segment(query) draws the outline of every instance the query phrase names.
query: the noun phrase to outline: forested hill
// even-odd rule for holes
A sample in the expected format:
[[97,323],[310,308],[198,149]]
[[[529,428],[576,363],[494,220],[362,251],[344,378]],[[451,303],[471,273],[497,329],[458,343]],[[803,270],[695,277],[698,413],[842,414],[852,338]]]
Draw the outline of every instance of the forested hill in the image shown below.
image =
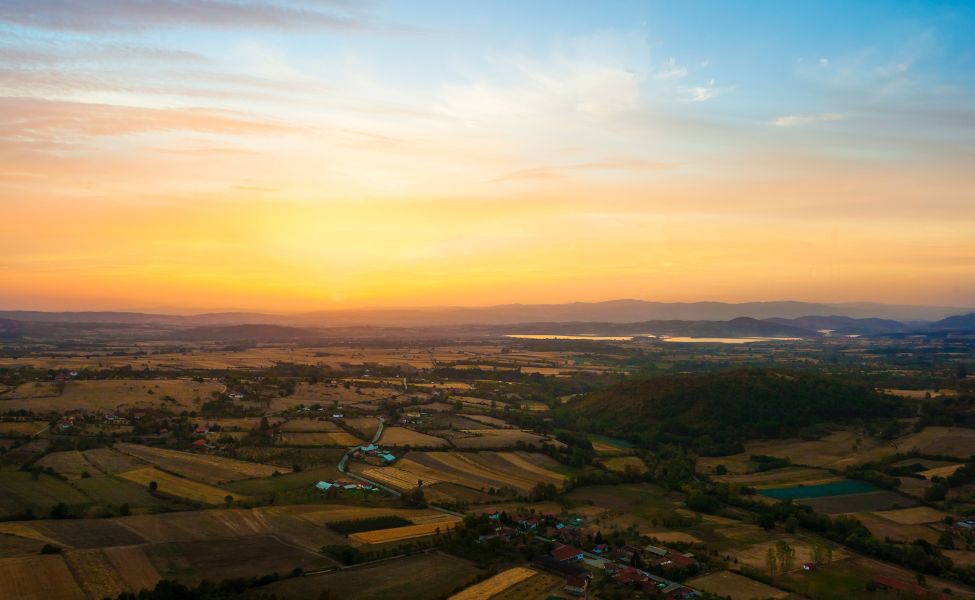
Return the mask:
[[893,418],[897,413],[899,402],[868,387],[809,372],[789,372],[760,369],[743,369],[718,373],[689,375],[673,375],[623,382],[574,400],[567,407],[578,418],[589,422],[584,425],[600,432],[641,438],[648,442],[673,441],[685,442],[703,453],[718,454],[741,448],[741,442],[748,439],[798,435],[805,428],[822,423],[839,423],[868,418]]

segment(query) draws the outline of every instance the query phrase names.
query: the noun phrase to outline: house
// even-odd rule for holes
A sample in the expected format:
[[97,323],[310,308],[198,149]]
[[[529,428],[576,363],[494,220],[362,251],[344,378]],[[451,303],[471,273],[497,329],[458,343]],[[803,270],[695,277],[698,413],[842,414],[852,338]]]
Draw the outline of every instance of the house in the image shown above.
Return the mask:
[[201,438],[192,442],[191,446],[195,448],[205,448],[207,444],[205,439]]
[[563,589],[567,593],[572,595],[583,596],[587,594],[589,584],[591,580],[591,575],[587,574],[583,575],[570,575],[566,576],[566,584]]
[[553,549],[549,554],[557,561],[562,562],[581,561],[584,555],[582,550],[579,549],[572,546],[562,545]]
[[816,563],[812,562],[807,562],[802,565],[803,570],[808,571],[812,571],[816,570],[817,566]]
[[596,554],[601,555],[608,552],[609,548],[607,544],[603,543],[596,546],[591,551]]
[[485,513],[489,519],[494,520],[500,520],[500,513],[496,508],[492,508],[485,511]]
[[617,571],[614,577],[615,581],[620,584],[624,584],[644,582],[650,580],[647,574],[639,570],[632,567],[625,567]]
[[332,483],[324,481],[320,481],[314,485],[319,491],[325,492],[329,490],[334,486]]
[[380,452],[377,454],[382,461],[387,464],[393,463],[397,459],[394,455],[388,452]]
[[667,556],[659,558],[653,561],[653,564],[663,567],[668,567],[682,569],[695,566],[699,563],[693,557],[678,553],[669,553]]

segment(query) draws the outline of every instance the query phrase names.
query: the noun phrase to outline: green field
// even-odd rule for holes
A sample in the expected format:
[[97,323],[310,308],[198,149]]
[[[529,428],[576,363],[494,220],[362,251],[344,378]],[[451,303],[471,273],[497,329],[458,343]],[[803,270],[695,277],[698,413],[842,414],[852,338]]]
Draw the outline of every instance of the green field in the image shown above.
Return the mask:
[[800,486],[759,490],[759,494],[780,500],[787,500],[816,498],[873,492],[880,491],[877,487],[869,483],[853,480],[843,480],[841,481],[805,486]]
[[75,480],[74,485],[88,495],[94,503],[107,507],[117,507],[127,503],[133,511],[140,507],[151,509],[166,506],[167,502],[150,494],[145,487],[113,475],[99,475],[94,477]]
[[328,481],[337,478],[341,475],[333,465],[309,470],[290,473],[282,475],[227,483],[223,487],[233,492],[249,496],[267,496],[274,493],[276,498],[276,503],[314,503],[322,500],[323,494],[313,486],[318,482],[324,480]]
[[323,591],[328,591],[328,598],[339,598],[355,600],[386,600],[392,598],[408,598],[412,600],[431,600],[443,598],[471,583],[481,572],[470,562],[447,554],[433,552],[383,562],[378,564],[320,575],[290,579],[272,584],[262,589],[288,600],[320,598]]
[[0,471],[0,515],[5,516],[19,514],[29,509],[38,517],[47,516],[54,505],[63,502],[76,510],[92,504],[90,499],[67,483],[53,476],[42,474],[35,480],[30,473],[18,471]]

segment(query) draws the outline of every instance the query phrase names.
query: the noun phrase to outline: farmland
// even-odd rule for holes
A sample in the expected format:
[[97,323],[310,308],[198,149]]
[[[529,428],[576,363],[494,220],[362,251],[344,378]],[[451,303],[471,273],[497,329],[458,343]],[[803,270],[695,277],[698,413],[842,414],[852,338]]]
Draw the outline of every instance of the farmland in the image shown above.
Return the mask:
[[733,600],[752,600],[756,598],[766,599],[771,598],[787,598],[789,593],[775,588],[768,585],[729,571],[721,571],[692,579],[688,583],[694,587],[723,596],[728,596]]
[[446,440],[403,427],[388,427],[384,429],[382,436],[379,441],[380,445],[391,446],[435,447],[442,447],[448,445]]
[[475,429],[462,431],[467,435],[452,440],[454,445],[461,448],[501,448],[514,447],[520,444],[537,445],[544,443],[547,438],[528,431],[513,429]]
[[61,393],[52,387],[44,386],[39,388],[33,384],[24,384],[1,398],[6,410],[28,410],[39,412],[96,409],[106,411],[112,411],[125,407],[147,407],[156,406],[192,409],[210,398],[212,392],[222,392],[226,388],[221,384],[207,382],[199,383],[191,380],[173,379],[161,379],[143,380],[133,379],[129,380],[77,381],[68,382]]
[[158,486],[158,493],[212,505],[225,503],[225,497],[230,496],[237,501],[241,496],[216,487],[173,475],[153,467],[149,467],[120,473],[119,476],[140,485],[149,486],[151,482],[156,482]]
[[343,431],[337,431],[333,432],[309,432],[287,433],[281,435],[280,445],[285,446],[308,447],[326,446],[327,447],[349,447],[361,444],[361,440],[350,434]]
[[[859,596],[869,575],[860,559],[915,560],[922,553],[949,555],[959,569],[974,565],[965,529],[951,522],[975,513],[971,483],[951,487],[944,502],[921,495],[968,460],[965,448],[973,429],[924,425],[928,423],[967,423],[968,394],[908,399],[885,415],[796,426],[739,439],[735,413],[709,423],[723,408],[715,405],[684,422],[668,422],[667,411],[626,397],[620,419],[647,418],[646,432],[620,428],[601,411],[580,413],[581,404],[603,389],[651,374],[672,386],[747,364],[775,374],[780,363],[814,371],[826,355],[839,381],[851,358],[835,345],[872,343],[845,340],[809,341],[815,348],[754,345],[704,351],[655,341],[590,342],[496,339],[478,330],[466,343],[406,339],[390,345],[364,338],[336,345],[204,342],[173,345],[172,338],[136,347],[113,341],[87,356],[45,348],[27,361],[51,366],[52,371],[5,373],[0,404],[85,398],[89,405],[57,414],[10,414],[1,425],[0,517],[26,519],[0,523],[0,559],[46,560],[52,584],[71,588],[63,597],[100,598],[153,585],[162,577],[186,582],[290,573],[296,567],[327,571],[284,580],[248,592],[282,597],[441,598],[458,592],[478,577],[500,574],[463,593],[497,600],[565,596],[565,577],[536,569],[531,559],[550,550],[549,544],[531,534],[593,551],[598,533],[615,554],[638,552],[646,568],[734,598],[782,597],[786,589],[811,600]],[[845,514],[864,526],[826,533],[788,516],[802,504],[846,527]],[[636,593],[591,562],[591,597],[610,598]],[[700,567],[675,574],[656,564],[649,544],[692,555]],[[788,542],[797,553],[788,573],[768,574],[766,557],[777,542]],[[97,371],[69,374],[58,369],[88,361],[88,365],[134,363],[138,373]],[[375,450],[350,454],[343,473],[337,466],[347,449],[371,441],[382,417],[388,425]],[[815,572],[799,572],[821,543],[832,548],[834,561]],[[870,366],[870,380],[891,388],[907,377]],[[963,598],[962,572],[945,568],[946,584]],[[355,475],[403,493],[358,489]],[[470,515],[470,531],[452,532],[462,521],[449,513]],[[769,381],[802,377],[784,368]],[[45,543],[62,548],[59,555],[40,555]],[[939,365],[965,362],[959,349]],[[366,528],[342,526],[342,522],[372,520]],[[743,386],[723,401],[750,396]],[[899,577],[910,581],[914,574],[901,565]],[[314,487],[321,481],[339,484],[325,491]],[[73,579],[57,584],[59,568]],[[170,398],[168,385],[185,388]]]
[[445,533],[454,528],[460,522],[460,518],[455,518],[398,527],[354,533],[349,536],[350,540],[363,544],[376,544],[403,541],[435,534]]
[[230,459],[212,455],[196,454],[134,444],[116,444],[115,449],[167,471],[204,483],[219,484],[240,479],[272,476],[275,472],[290,471],[290,469]]
[[514,567],[491,577],[466,589],[459,593],[451,596],[451,600],[488,600],[516,585],[535,576],[537,572],[531,569],[520,567]]
[[566,477],[553,470],[556,466],[552,460],[544,455],[520,452],[484,452],[472,453],[450,452],[411,452],[398,462],[397,467],[427,481],[448,481],[479,490],[513,488],[522,492],[529,491],[538,483],[551,483],[559,487]]
[[288,600],[298,600],[316,597],[325,588],[336,598],[354,598],[358,600],[386,600],[390,598],[407,598],[419,600],[436,600],[470,583],[479,575],[480,571],[470,562],[442,552],[431,552],[377,564],[311,577],[298,578],[275,583],[266,588],[268,592],[274,593]]

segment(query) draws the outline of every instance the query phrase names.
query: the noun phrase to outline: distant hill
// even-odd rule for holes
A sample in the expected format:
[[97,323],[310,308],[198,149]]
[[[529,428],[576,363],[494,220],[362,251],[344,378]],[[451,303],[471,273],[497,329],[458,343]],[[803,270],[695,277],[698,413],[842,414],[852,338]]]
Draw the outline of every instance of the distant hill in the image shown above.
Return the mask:
[[865,334],[902,333],[911,329],[906,325],[896,320],[873,318],[855,318],[833,315],[835,316],[805,316],[792,319],[778,318],[765,319],[767,322],[776,323],[814,331],[829,330],[836,334]]
[[950,330],[965,331],[975,331],[975,313],[953,316],[928,325],[925,329],[936,331],[946,331]]
[[316,330],[276,325],[260,324],[247,325],[220,326],[210,327],[197,327],[171,333],[172,338],[185,341],[222,341],[231,342],[254,341],[291,341],[315,339],[323,337],[321,332]]
[[748,439],[797,435],[804,427],[826,422],[845,422],[853,419],[894,416],[898,405],[896,400],[880,394],[868,386],[854,384],[810,372],[787,372],[759,369],[743,369],[726,372],[690,375],[672,375],[622,382],[570,402],[566,408],[577,417],[585,418],[595,430],[616,435],[641,436],[648,439],[681,439],[706,454],[720,454],[740,449],[741,442]]
[[16,339],[22,337],[24,333],[24,328],[22,324],[16,321],[8,319],[0,319],[0,339]]
[[788,338],[813,338],[821,335],[814,330],[745,317],[740,317],[726,321],[703,321],[659,320],[630,323],[601,323],[583,322],[561,323],[530,323],[514,325],[505,328],[506,333],[517,334],[551,334],[574,335],[586,334],[609,335],[626,335],[649,334],[660,336],[717,337],[765,337]]
[[756,319],[794,319],[811,315],[843,315],[854,319],[871,318],[904,321],[935,321],[953,315],[972,312],[963,308],[855,303],[813,303],[790,301],[735,303],[711,302],[673,303],[651,302],[639,300],[614,300],[605,302],[553,304],[514,304],[478,307],[387,308],[321,311],[283,315],[241,312],[212,313],[186,316],[129,312],[72,312],[0,311],[0,317],[23,321],[152,324],[184,326],[183,327],[252,324],[270,324],[294,326],[338,327],[355,326],[406,327],[425,327],[467,325],[500,325],[524,323],[562,322],[634,323],[652,321],[726,321],[740,317]]

